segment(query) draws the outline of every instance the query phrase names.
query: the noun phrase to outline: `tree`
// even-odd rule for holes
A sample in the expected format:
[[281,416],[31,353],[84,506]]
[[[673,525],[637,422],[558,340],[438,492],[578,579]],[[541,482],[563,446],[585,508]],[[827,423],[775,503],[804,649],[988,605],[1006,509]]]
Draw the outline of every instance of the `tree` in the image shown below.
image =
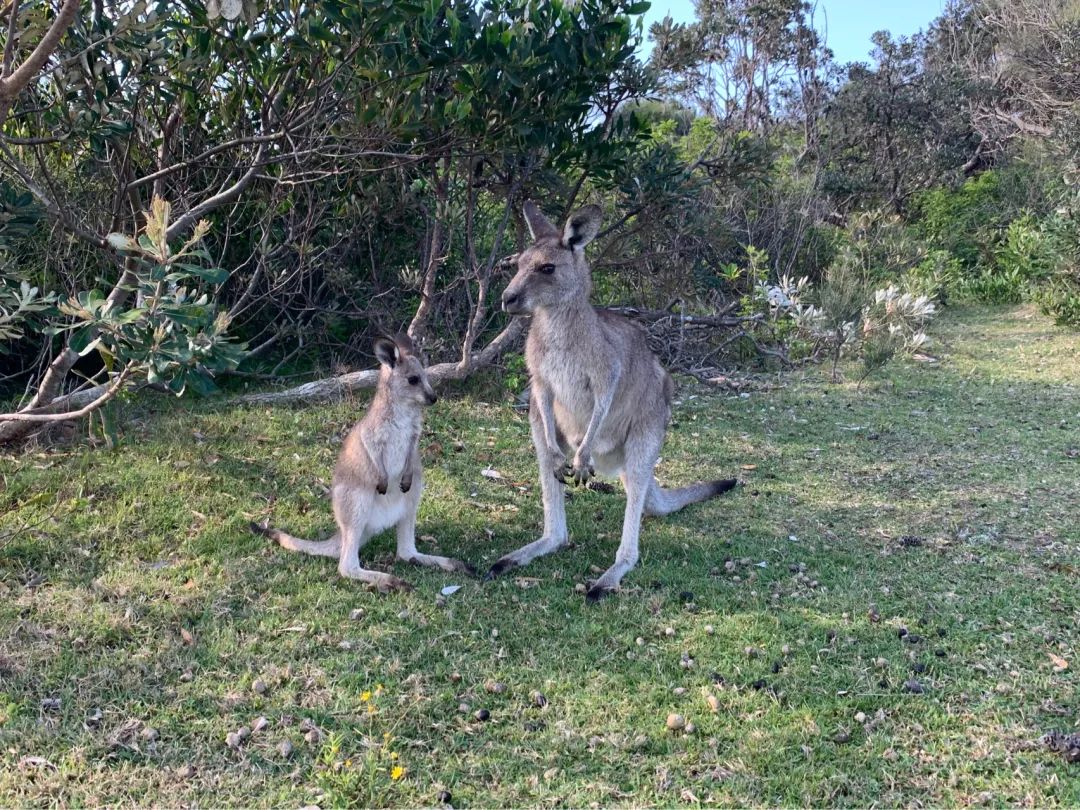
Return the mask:
[[[204,301],[204,318],[173,323],[195,343],[205,342],[211,324],[223,341],[226,326],[250,339],[256,353],[295,339],[314,318],[342,317],[341,292],[358,287],[348,270],[331,266],[359,256],[356,222],[394,217],[411,223],[385,253],[420,255],[415,298],[402,278],[387,280],[369,240],[371,294],[390,294],[386,310],[364,313],[371,321],[395,321],[401,308],[411,305],[410,332],[419,336],[441,315],[465,338],[458,347],[460,374],[491,355],[473,348],[493,325],[485,302],[515,205],[524,194],[543,186],[547,170],[585,168],[601,176],[621,161],[621,143],[633,141],[634,132],[614,121],[614,111],[644,78],[634,59],[634,33],[626,13],[642,11],[641,4],[593,1],[574,4],[430,2],[290,3],[271,7],[195,2],[145,4],[117,0],[74,15],[69,35],[53,38],[49,76],[13,100],[0,143],[0,172],[8,188],[30,192],[34,235],[11,239],[13,251],[48,232],[66,234],[52,252],[35,251],[31,266],[4,270],[15,289],[32,280],[42,290],[49,281],[66,305],[50,311],[37,343],[17,373],[31,376],[45,363],[30,399],[18,411],[0,416],[0,441],[25,435],[30,425],[116,394],[119,368],[180,393],[192,384],[207,390],[215,367],[203,356],[160,363],[156,343],[120,341],[117,323],[134,324],[152,334],[162,325],[161,292]],[[156,279],[130,250],[152,201],[169,202],[164,244],[186,239],[199,221],[205,250],[193,278]],[[101,357],[88,392],[70,390],[71,371],[87,352]],[[494,345],[503,347],[519,327],[510,325]],[[67,337],[62,346],[45,338],[49,332]],[[20,26],[16,7],[8,30]]]

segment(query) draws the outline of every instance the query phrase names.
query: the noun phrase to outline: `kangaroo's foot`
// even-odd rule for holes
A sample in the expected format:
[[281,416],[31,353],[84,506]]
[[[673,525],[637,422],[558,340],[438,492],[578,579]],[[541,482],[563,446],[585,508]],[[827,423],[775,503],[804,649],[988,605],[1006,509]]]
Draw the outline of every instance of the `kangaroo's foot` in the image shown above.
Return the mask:
[[489,581],[511,569],[524,565],[536,558],[553,552],[565,546],[568,541],[564,538],[558,538],[542,537],[542,538],[505,555],[496,561],[491,567],[485,577],[485,581]]
[[354,567],[343,565],[339,566],[339,573],[346,578],[366,583],[383,593],[394,591],[409,591],[413,589],[412,585],[404,580],[392,575],[362,568],[358,564]]
[[618,560],[594,582],[586,593],[587,601],[596,602],[605,596],[618,590],[622,577],[633,567],[632,563]]
[[415,553],[408,557],[399,556],[398,559],[415,565],[439,568],[444,571],[462,573],[472,576],[476,576],[476,570],[472,565],[457,559],[434,555]]

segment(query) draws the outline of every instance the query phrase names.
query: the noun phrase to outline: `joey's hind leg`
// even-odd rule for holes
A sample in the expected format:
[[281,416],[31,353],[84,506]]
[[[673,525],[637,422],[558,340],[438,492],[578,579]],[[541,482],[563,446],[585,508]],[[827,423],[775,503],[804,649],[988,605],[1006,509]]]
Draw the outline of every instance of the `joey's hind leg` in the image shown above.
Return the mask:
[[564,485],[561,479],[561,468],[562,460],[550,447],[544,431],[543,421],[536,405],[532,403],[529,414],[531,434],[538,461],[540,483],[542,492],[544,517],[544,532],[541,538],[501,557],[493,564],[486,577],[490,580],[512,568],[524,565],[536,558],[556,551],[568,543],[568,533],[566,523]]
[[418,475],[413,485],[415,488],[411,493],[405,508],[406,512],[396,526],[397,544],[397,559],[422,566],[437,567],[448,572],[458,572],[474,575],[476,570],[470,565],[460,560],[441,556],[424,554],[417,551],[415,538],[416,516],[422,490],[422,481]]
[[335,489],[333,501],[335,516],[338,522],[342,542],[338,566],[339,574],[343,577],[367,583],[381,591],[398,590],[411,590],[411,585],[402,579],[386,573],[369,570],[362,567],[359,560],[359,549],[368,538],[365,535],[365,516],[372,507],[372,494],[356,489]]

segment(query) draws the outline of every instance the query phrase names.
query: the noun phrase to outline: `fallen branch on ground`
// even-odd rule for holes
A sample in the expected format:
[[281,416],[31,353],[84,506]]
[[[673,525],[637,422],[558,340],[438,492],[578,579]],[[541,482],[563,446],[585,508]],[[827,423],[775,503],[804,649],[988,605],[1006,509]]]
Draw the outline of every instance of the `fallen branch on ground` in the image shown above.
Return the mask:
[[[333,399],[352,392],[375,388],[379,373],[378,369],[368,369],[310,382],[282,391],[261,392],[240,397],[236,401],[243,404],[289,404]],[[436,364],[428,368],[429,379],[434,383],[449,380],[460,380],[491,364],[523,334],[526,322],[520,318],[515,318],[481,351],[469,356],[468,361],[445,362]]]

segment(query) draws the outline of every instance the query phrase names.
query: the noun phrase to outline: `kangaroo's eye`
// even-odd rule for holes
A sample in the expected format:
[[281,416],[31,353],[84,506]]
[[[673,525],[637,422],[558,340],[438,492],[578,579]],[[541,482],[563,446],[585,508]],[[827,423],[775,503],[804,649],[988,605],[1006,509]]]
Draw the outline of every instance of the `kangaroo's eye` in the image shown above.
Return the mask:
[[547,264],[543,264],[536,268],[537,272],[544,273],[542,274],[550,275],[555,272],[555,265],[549,263]]
[[408,377],[408,384],[416,386],[419,382],[419,376],[412,376]]

